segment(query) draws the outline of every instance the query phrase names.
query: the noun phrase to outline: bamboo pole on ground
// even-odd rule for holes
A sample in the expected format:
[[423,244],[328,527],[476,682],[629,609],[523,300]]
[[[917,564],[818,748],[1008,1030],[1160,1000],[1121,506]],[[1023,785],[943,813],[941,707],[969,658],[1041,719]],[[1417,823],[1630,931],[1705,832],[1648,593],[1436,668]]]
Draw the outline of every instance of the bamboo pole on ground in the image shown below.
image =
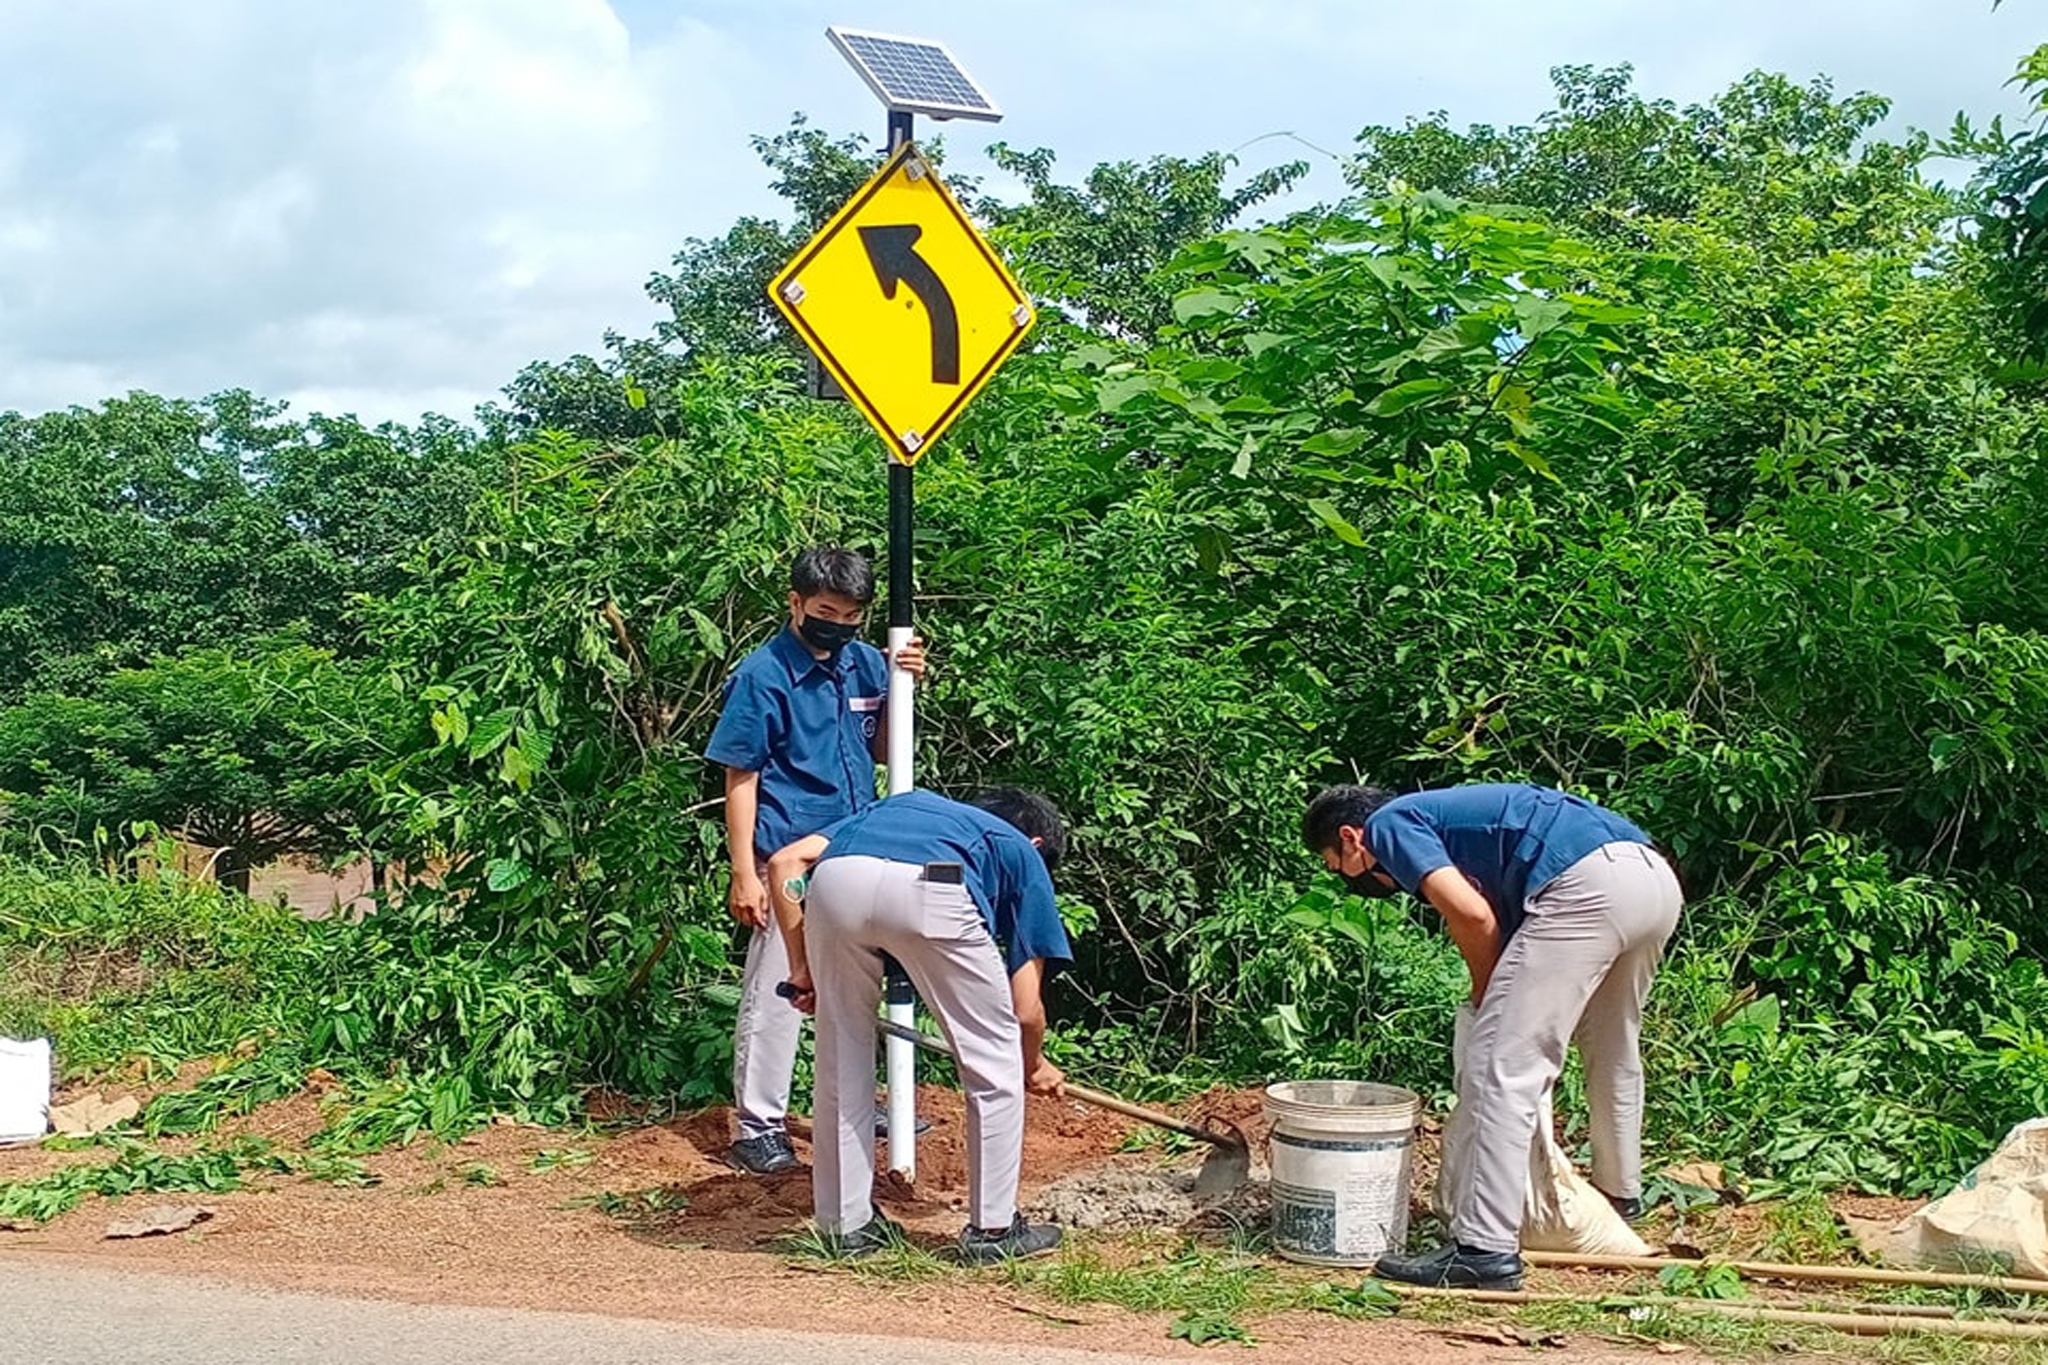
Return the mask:
[[1507,1305],[1566,1303],[1612,1308],[1654,1307],[1687,1313],[1826,1329],[1855,1335],[1884,1336],[1899,1333],[1917,1333],[1994,1340],[2048,1342],[2048,1325],[2029,1322],[1965,1320],[1912,1313],[1819,1311],[1726,1301],[1622,1296],[1595,1298],[1557,1293],[1439,1289],[1392,1284],[1387,1286],[1405,1297],[1448,1297],[1470,1302]]
[[[1425,1296],[1451,1296],[1479,1302],[1526,1303],[1570,1303],[1621,1306],[1687,1305],[1705,1302],[1737,1302],[1741,1301],[1711,1301],[1672,1295],[1620,1294],[1593,1296],[1563,1292],[1460,1290],[1389,1283],[1388,1287],[1402,1293],[1412,1292]],[[1803,1310],[1812,1310],[1925,1318],[1955,1318],[1959,1310],[1951,1304],[1912,1304],[1846,1299],[1798,1299],[1795,1304]],[[1993,1318],[2022,1323],[2048,1323],[2048,1311],[1984,1306],[1971,1310]],[[1754,1307],[1791,1307],[1791,1303],[1781,1304],[1760,1300],[1748,1303]]]
[[1526,1250],[1521,1255],[1526,1264],[1543,1267],[1657,1271],[1675,1265],[1697,1269],[1708,1264],[1726,1265],[1745,1277],[1803,1281],[1990,1290],[2003,1293],[2048,1295],[2048,1280],[2006,1276],[1923,1271],[1897,1271],[1855,1266],[1819,1266],[1782,1263],[1644,1256],[1600,1256]]

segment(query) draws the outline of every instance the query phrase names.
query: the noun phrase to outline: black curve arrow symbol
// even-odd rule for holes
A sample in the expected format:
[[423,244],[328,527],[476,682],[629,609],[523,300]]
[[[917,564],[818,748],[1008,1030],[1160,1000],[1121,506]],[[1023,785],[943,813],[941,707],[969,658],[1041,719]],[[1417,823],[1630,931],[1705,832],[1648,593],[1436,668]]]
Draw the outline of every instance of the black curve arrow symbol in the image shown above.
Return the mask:
[[908,285],[924,305],[930,323],[932,363],[931,370],[933,383],[954,384],[960,383],[960,333],[956,306],[951,294],[929,263],[916,253],[915,246],[924,229],[917,224],[859,227],[859,233],[886,299],[895,299],[899,282]]

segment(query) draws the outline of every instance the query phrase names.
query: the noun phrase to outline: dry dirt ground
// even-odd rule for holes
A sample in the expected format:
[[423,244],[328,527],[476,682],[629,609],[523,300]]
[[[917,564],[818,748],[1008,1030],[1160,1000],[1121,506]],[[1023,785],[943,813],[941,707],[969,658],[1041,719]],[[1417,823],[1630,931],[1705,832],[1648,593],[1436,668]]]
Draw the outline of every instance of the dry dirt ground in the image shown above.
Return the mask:
[[[811,1205],[807,1171],[764,1181],[727,1170],[718,1159],[728,1140],[729,1110],[718,1109],[649,1124],[616,1107],[605,1124],[586,1133],[495,1124],[453,1144],[422,1142],[362,1159],[380,1183],[368,1188],[337,1187],[295,1175],[252,1176],[249,1190],[213,1195],[132,1195],[118,1202],[93,1199],[39,1229],[0,1232],[0,1268],[17,1257],[218,1278],[278,1287],[425,1302],[553,1309],[743,1326],[1033,1344],[1189,1359],[1205,1350],[1168,1337],[1172,1313],[1137,1313],[1105,1303],[1061,1304],[990,1270],[901,1279],[825,1266],[792,1247]],[[1284,1365],[1394,1358],[1411,1365],[1527,1359],[1527,1347],[1487,1343],[1487,1319],[1350,1321],[1323,1314],[1292,1313],[1251,1321],[1259,1360]],[[942,1249],[960,1229],[965,1172],[964,1110],[957,1091],[923,1087],[919,1112],[934,1125],[920,1142],[916,1185],[890,1178],[878,1183],[878,1200],[923,1245]],[[1158,1169],[1167,1159],[1158,1149],[1133,1151],[1125,1123],[1072,1102],[1032,1099],[1023,1167],[1027,1206],[1079,1171]],[[234,1121],[208,1143],[256,1133],[290,1152],[323,1125],[319,1096],[309,1091]],[[206,1203],[214,1217],[184,1234],[120,1241],[104,1240],[106,1224],[155,1203]],[[1649,1345],[1582,1332],[1544,1355],[1563,1362],[1643,1361],[1656,1354]],[[0,1151],[0,1181],[22,1180],[96,1155],[29,1148]],[[1263,1150],[1257,1092],[1219,1092],[1188,1106],[1240,1121]],[[1530,1288],[1615,1291],[1617,1280],[1534,1271]],[[1079,1233],[1098,1260],[1139,1255],[1122,1233]],[[1285,1275],[1355,1285],[1359,1274],[1289,1266]],[[1254,1188],[1239,1209],[1254,1218],[1261,1206]],[[792,1132],[808,1161],[808,1131],[798,1122]],[[1426,1185],[1432,1147],[1426,1133],[1420,1160]],[[166,1139],[166,1151],[195,1145]]]

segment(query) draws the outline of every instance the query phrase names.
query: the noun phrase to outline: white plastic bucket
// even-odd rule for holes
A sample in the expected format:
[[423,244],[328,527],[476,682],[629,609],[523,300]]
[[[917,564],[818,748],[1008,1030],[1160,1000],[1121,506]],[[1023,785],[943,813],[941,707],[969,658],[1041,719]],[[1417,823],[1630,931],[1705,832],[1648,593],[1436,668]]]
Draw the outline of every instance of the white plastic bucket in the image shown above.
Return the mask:
[[1405,1088],[1359,1082],[1318,1080],[1275,1083],[1265,1090],[1265,1111],[1271,1122],[1271,1235],[1275,1250],[1286,1259],[1319,1265],[1366,1266],[1404,1244],[1407,1232],[1414,1134],[1421,1111],[1421,1097]]
[[48,1039],[20,1040],[0,1038],[0,1141],[15,1141],[42,1137],[48,1129],[47,1114],[51,1090],[51,1051]]

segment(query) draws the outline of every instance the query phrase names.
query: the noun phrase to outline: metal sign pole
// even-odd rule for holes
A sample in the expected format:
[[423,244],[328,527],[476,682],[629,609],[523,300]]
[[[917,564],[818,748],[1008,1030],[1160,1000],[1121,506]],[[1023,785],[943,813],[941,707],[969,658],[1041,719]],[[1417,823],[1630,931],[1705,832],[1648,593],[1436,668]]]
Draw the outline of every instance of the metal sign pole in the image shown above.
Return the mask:
[[[769,283],[768,296],[833,382],[815,386],[854,401],[876,430],[889,454],[889,648],[899,656],[913,638],[913,467],[1020,344],[1035,319],[1028,297],[912,141],[914,113],[997,123],[1003,113],[941,42],[835,26],[826,35],[888,110],[888,158]],[[915,1050],[909,1042],[892,1037],[885,1047],[891,1169],[910,1178],[915,1170]],[[888,789],[892,796],[914,789],[915,679],[892,667],[886,712]],[[899,968],[887,971],[886,1018],[908,1030],[913,1025],[915,996]]]
[[[888,460],[888,539],[889,625],[887,641],[893,659],[913,640],[913,467],[893,457]],[[884,1045],[887,1098],[887,1137],[891,1170],[914,1181],[916,1163],[915,1046],[891,1034]],[[888,727],[887,760],[888,793],[892,796],[915,788],[914,757],[915,717],[915,680],[904,669],[892,666],[886,703]],[[915,995],[907,975],[891,960],[887,968],[885,1017],[905,1029],[915,1027]],[[888,152],[892,154],[912,138],[913,115],[892,109],[888,116]]]

